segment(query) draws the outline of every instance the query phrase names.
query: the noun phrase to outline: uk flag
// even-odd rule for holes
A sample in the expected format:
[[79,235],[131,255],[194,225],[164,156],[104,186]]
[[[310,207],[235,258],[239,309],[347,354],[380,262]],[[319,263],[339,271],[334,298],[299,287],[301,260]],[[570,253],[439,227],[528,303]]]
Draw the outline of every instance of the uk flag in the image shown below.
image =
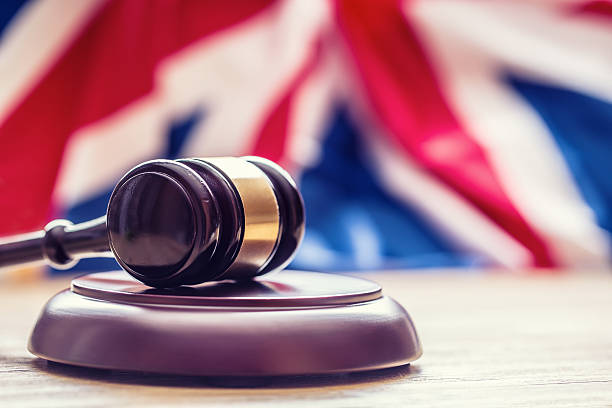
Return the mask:
[[[31,0],[0,3],[0,235],[6,235],[41,228],[50,218],[61,217],[77,222],[103,215],[113,184],[132,166],[152,158],[258,155],[277,161],[294,175],[303,194],[307,213],[307,233],[293,267],[327,270],[461,266],[517,268],[602,265],[610,262],[612,219],[612,3],[607,1],[547,0],[276,0],[175,0]],[[81,268],[110,269],[114,264],[82,262]]]

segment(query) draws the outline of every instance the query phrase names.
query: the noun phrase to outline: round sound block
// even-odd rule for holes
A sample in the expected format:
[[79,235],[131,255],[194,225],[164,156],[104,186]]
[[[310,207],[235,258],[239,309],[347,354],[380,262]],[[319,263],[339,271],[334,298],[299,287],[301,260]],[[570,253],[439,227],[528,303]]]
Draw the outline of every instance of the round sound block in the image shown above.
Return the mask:
[[32,332],[28,347],[33,354],[52,361],[96,368],[210,376],[260,376],[348,372],[385,368],[409,363],[421,356],[421,348],[413,323],[404,309],[392,299],[382,295],[381,288],[373,282],[345,276],[309,272],[285,271],[246,282],[219,282],[173,289],[152,289],[136,281],[123,271],[90,274],[73,280],[70,288],[54,296],[45,306]]

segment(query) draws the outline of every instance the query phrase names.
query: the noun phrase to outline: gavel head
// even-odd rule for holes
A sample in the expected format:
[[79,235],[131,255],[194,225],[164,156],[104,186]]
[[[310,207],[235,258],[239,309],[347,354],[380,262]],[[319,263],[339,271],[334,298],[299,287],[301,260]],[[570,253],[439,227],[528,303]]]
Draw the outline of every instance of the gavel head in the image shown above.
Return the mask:
[[216,158],[148,161],[132,169],[119,181],[110,198],[107,213],[107,224],[110,247],[120,265],[135,278],[150,286],[169,287],[227,279],[246,279],[285,267],[291,260],[303,236],[304,228],[304,208],[301,196],[290,176],[279,166],[272,162],[258,157],[222,157]]

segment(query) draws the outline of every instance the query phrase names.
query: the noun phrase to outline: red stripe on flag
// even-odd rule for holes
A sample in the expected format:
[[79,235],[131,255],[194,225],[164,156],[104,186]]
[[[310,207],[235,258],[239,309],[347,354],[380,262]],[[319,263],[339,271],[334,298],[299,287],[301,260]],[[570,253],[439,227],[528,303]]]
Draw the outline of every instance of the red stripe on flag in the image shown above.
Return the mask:
[[336,0],[336,19],[351,51],[373,108],[399,146],[425,168],[462,195],[531,251],[534,257],[534,264],[540,266],[553,266],[546,244],[527,223],[505,193],[483,150],[463,129],[445,102],[435,77],[415,34],[401,9],[402,2],[393,0],[383,0],[375,2],[368,0]]
[[110,1],[86,26],[59,60],[25,99],[0,127],[1,152],[0,173],[0,234],[16,233],[39,227],[46,221],[52,191],[64,147],[69,136],[79,128],[112,114],[129,103],[147,94],[153,89],[154,72],[159,62],[192,42],[238,23],[260,11],[273,2],[269,0],[235,0],[230,4],[213,1],[118,1]]
[[573,11],[583,14],[590,14],[603,17],[612,18],[612,1],[597,0],[593,1],[585,2],[574,7]]
[[276,162],[282,165],[286,164],[283,160],[285,154],[291,117],[293,103],[299,91],[303,84],[316,67],[320,59],[320,42],[316,41],[312,44],[313,50],[296,74],[290,83],[282,93],[276,102],[272,106],[272,108],[263,121],[260,130],[256,133],[255,142],[249,154],[260,156]]

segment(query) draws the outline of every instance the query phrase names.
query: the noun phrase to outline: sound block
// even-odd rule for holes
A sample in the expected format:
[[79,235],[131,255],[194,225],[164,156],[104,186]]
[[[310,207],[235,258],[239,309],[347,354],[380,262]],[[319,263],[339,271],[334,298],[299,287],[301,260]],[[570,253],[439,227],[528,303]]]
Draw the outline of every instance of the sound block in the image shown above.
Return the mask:
[[396,301],[382,294],[380,286],[373,282],[347,276],[287,270],[245,282],[213,282],[193,287],[181,287],[174,289],[153,289],[140,283],[121,271],[90,274],[74,279],[70,287],[51,298],[42,311],[30,337],[28,348],[33,354],[51,361],[95,368],[209,376],[271,376],[349,372],[385,368],[407,364],[421,356],[421,346],[410,316]]

